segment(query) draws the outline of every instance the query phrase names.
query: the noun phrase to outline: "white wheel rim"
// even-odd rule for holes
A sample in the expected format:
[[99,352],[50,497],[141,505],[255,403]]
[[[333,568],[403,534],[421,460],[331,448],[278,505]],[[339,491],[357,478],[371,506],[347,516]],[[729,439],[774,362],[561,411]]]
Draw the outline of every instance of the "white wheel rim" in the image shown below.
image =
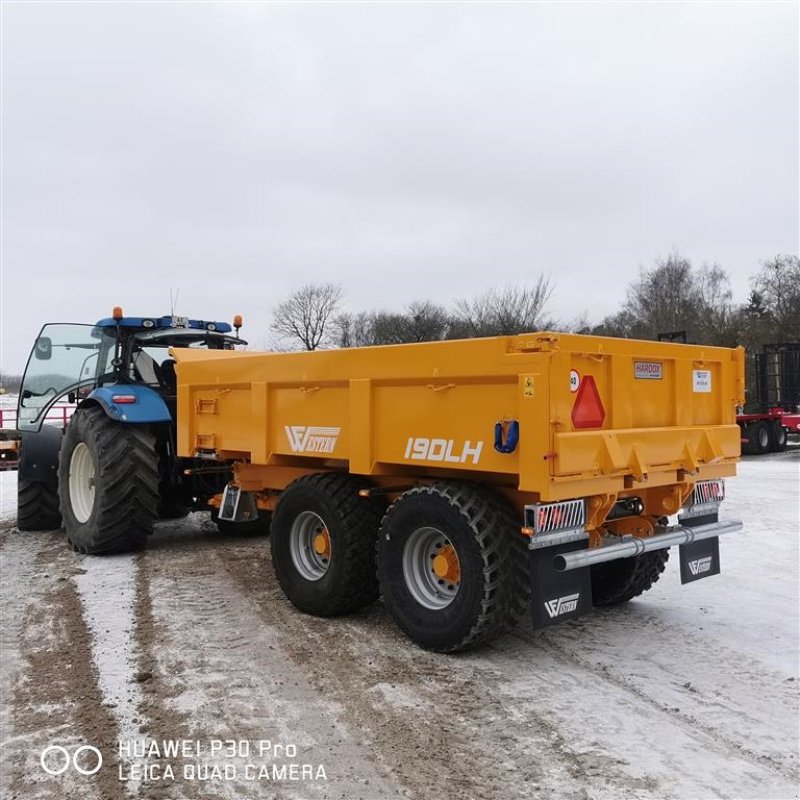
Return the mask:
[[444,548],[450,548],[455,551],[450,539],[439,530],[432,527],[424,527],[412,531],[405,543],[402,558],[402,565],[405,582],[409,592],[418,603],[426,608],[437,611],[447,607],[452,603],[459,589],[460,579],[449,580],[436,574],[433,567],[433,563],[438,553]]
[[78,522],[83,523],[87,522],[93,510],[95,497],[95,467],[91,452],[85,443],[81,442],[76,445],[70,460],[69,479],[69,495],[73,513]]
[[[326,525],[320,516],[312,511],[305,511],[300,513],[294,521],[290,530],[290,553],[294,566],[303,578],[309,581],[316,581],[324,577],[329,568],[331,555],[330,536]],[[322,553],[314,546],[319,536],[327,537],[328,546]]]

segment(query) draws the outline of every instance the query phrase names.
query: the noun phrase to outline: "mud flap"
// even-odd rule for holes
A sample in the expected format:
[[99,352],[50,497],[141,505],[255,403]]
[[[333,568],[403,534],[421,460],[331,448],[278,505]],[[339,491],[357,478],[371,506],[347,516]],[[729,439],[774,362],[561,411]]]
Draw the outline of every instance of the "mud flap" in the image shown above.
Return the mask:
[[[720,574],[719,537],[684,544],[679,546],[681,584],[685,584],[696,581],[709,576]],[[679,519],[680,523],[686,527],[692,527],[718,521],[718,514]]]
[[544,628],[576,617],[592,609],[590,567],[561,572],[553,568],[553,558],[560,554],[588,548],[588,538],[584,534],[580,539],[548,545],[540,540],[530,552],[531,595],[533,624],[534,629]]

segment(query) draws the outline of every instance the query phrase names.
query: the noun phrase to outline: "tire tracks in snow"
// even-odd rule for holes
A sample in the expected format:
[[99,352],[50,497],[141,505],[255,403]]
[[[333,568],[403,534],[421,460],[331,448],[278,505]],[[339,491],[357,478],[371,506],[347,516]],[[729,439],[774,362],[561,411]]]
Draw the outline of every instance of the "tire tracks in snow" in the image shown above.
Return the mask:
[[[760,753],[733,737],[720,726],[705,722],[696,715],[656,698],[609,664],[593,663],[589,658],[554,638],[532,634],[521,634],[521,638],[528,643],[535,642],[539,647],[565,662],[571,662],[591,674],[593,678],[606,682],[631,695],[650,708],[665,716],[685,730],[688,734],[702,740],[703,746],[712,748],[722,755],[736,757],[794,783],[800,782],[797,766],[786,765],[769,753]],[[688,641],[683,655],[687,661],[702,656],[703,652]],[[717,652],[717,658],[735,663],[740,660],[737,654],[730,652],[723,654]],[[694,700],[687,693],[686,700]],[[752,671],[747,677],[753,678]],[[765,692],[769,691],[768,687],[764,687]]]
[[[177,710],[172,702],[177,696],[171,678],[168,665],[158,656],[158,650],[169,634],[157,621],[153,609],[149,575],[148,554],[144,552],[136,555],[134,579],[136,602],[134,635],[136,664],[138,668],[138,676],[142,678],[139,711],[140,726],[138,732],[141,738],[160,742],[177,739],[190,740],[193,733],[190,727],[188,715]],[[137,790],[150,800],[179,796],[187,800],[203,796],[197,783],[179,781],[145,781],[136,784]],[[158,765],[163,770],[165,763],[172,763],[176,759],[158,758],[136,759],[140,764],[143,760],[149,765]],[[176,784],[181,785],[180,795],[175,794]]]
[[[3,784],[8,783],[9,796],[37,800],[61,800],[72,797],[123,800],[126,794],[116,779],[116,720],[104,703],[92,657],[91,633],[84,617],[75,577],[79,570],[60,533],[22,533],[13,530],[3,546],[3,574],[13,573],[18,584],[8,606],[18,618],[9,626],[7,618],[3,620],[4,649],[16,647],[20,657],[9,667],[14,671],[13,686],[12,739],[3,743]],[[48,776],[39,764],[39,754],[50,745],[64,746],[70,753],[84,743],[100,748],[104,759],[102,768],[93,776],[82,776],[70,769],[62,776]],[[93,762],[86,762],[85,768],[94,767]]]
[[260,621],[276,626],[284,648],[310,676],[317,694],[338,700],[354,726],[368,732],[377,756],[419,799],[437,795],[492,798],[502,786],[505,798],[526,798],[539,790],[558,798],[602,797],[603,789],[613,785],[620,794],[655,792],[650,796],[660,796],[652,779],[628,774],[610,759],[591,758],[573,749],[544,710],[525,716],[515,715],[512,701],[496,689],[506,677],[486,659],[487,650],[460,656],[437,655],[419,649],[399,633],[378,604],[346,619],[318,619],[298,613],[276,590],[267,556],[254,563],[220,554],[223,561],[242,589],[258,601]]
[[[241,780],[208,783],[203,787],[204,796],[303,799],[340,797],[400,800],[408,796],[395,786],[384,766],[372,759],[362,731],[348,725],[345,714],[335,699],[312,694],[305,670],[288,655],[271,619],[264,620],[251,593],[243,592],[224,565],[225,561],[262,564],[263,552],[269,545],[267,538],[222,538],[215,534],[183,545],[176,528],[174,537],[167,532],[143,558],[155,622],[164,637],[152,647],[160,672],[172,689],[166,706],[191,716],[191,737],[257,741],[265,739],[298,746],[298,758],[274,759],[276,764],[292,762],[325,766],[328,781],[255,781]],[[272,763],[263,759],[251,759],[251,763]]]

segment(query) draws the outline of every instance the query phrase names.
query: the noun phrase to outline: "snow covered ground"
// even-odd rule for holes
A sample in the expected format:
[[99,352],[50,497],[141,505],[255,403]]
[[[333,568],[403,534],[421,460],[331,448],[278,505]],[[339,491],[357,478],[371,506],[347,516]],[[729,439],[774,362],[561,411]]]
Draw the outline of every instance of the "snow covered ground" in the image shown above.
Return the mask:
[[[59,533],[26,534],[14,529],[16,473],[0,474],[0,575],[2,579],[0,793],[5,798],[243,797],[320,798],[797,798],[799,777],[798,612],[800,605],[800,447],[783,454],[743,460],[738,478],[730,480],[723,514],[744,520],[745,531],[721,539],[722,575],[681,587],[674,558],[658,585],[626,607],[603,611],[541,633],[522,630],[476,652],[448,658],[419,650],[401,636],[379,604],[347,619],[321,620],[299,615],[283,598],[270,571],[268,538],[220,538],[204,514],[161,526],[142,555],[95,559],[70,553]],[[297,746],[297,762],[324,768],[325,778],[277,781],[248,779],[243,768],[254,755],[214,756],[214,764],[231,763],[233,772],[204,781],[180,775],[174,781],[130,775],[135,758],[114,745],[137,736],[198,741],[229,739]],[[54,778],[40,768],[39,753],[53,743],[73,749],[80,743],[97,744],[107,760],[92,778],[71,771]],[[202,751],[177,759],[183,767],[209,761]]]

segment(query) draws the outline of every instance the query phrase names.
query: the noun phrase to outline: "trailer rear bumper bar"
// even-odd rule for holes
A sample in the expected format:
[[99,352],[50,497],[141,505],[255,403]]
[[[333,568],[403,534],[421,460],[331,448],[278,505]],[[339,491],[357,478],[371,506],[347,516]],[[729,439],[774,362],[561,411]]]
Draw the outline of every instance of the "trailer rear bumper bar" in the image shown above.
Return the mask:
[[726,520],[703,524],[691,527],[683,525],[670,526],[662,533],[646,538],[628,536],[620,537],[620,542],[589,550],[581,550],[559,554],[553,557],[553,568],[560,573],[618,559],[636,556],[653,551],[714,538],[724,534],[742,531],[743,523],[737,520]]

